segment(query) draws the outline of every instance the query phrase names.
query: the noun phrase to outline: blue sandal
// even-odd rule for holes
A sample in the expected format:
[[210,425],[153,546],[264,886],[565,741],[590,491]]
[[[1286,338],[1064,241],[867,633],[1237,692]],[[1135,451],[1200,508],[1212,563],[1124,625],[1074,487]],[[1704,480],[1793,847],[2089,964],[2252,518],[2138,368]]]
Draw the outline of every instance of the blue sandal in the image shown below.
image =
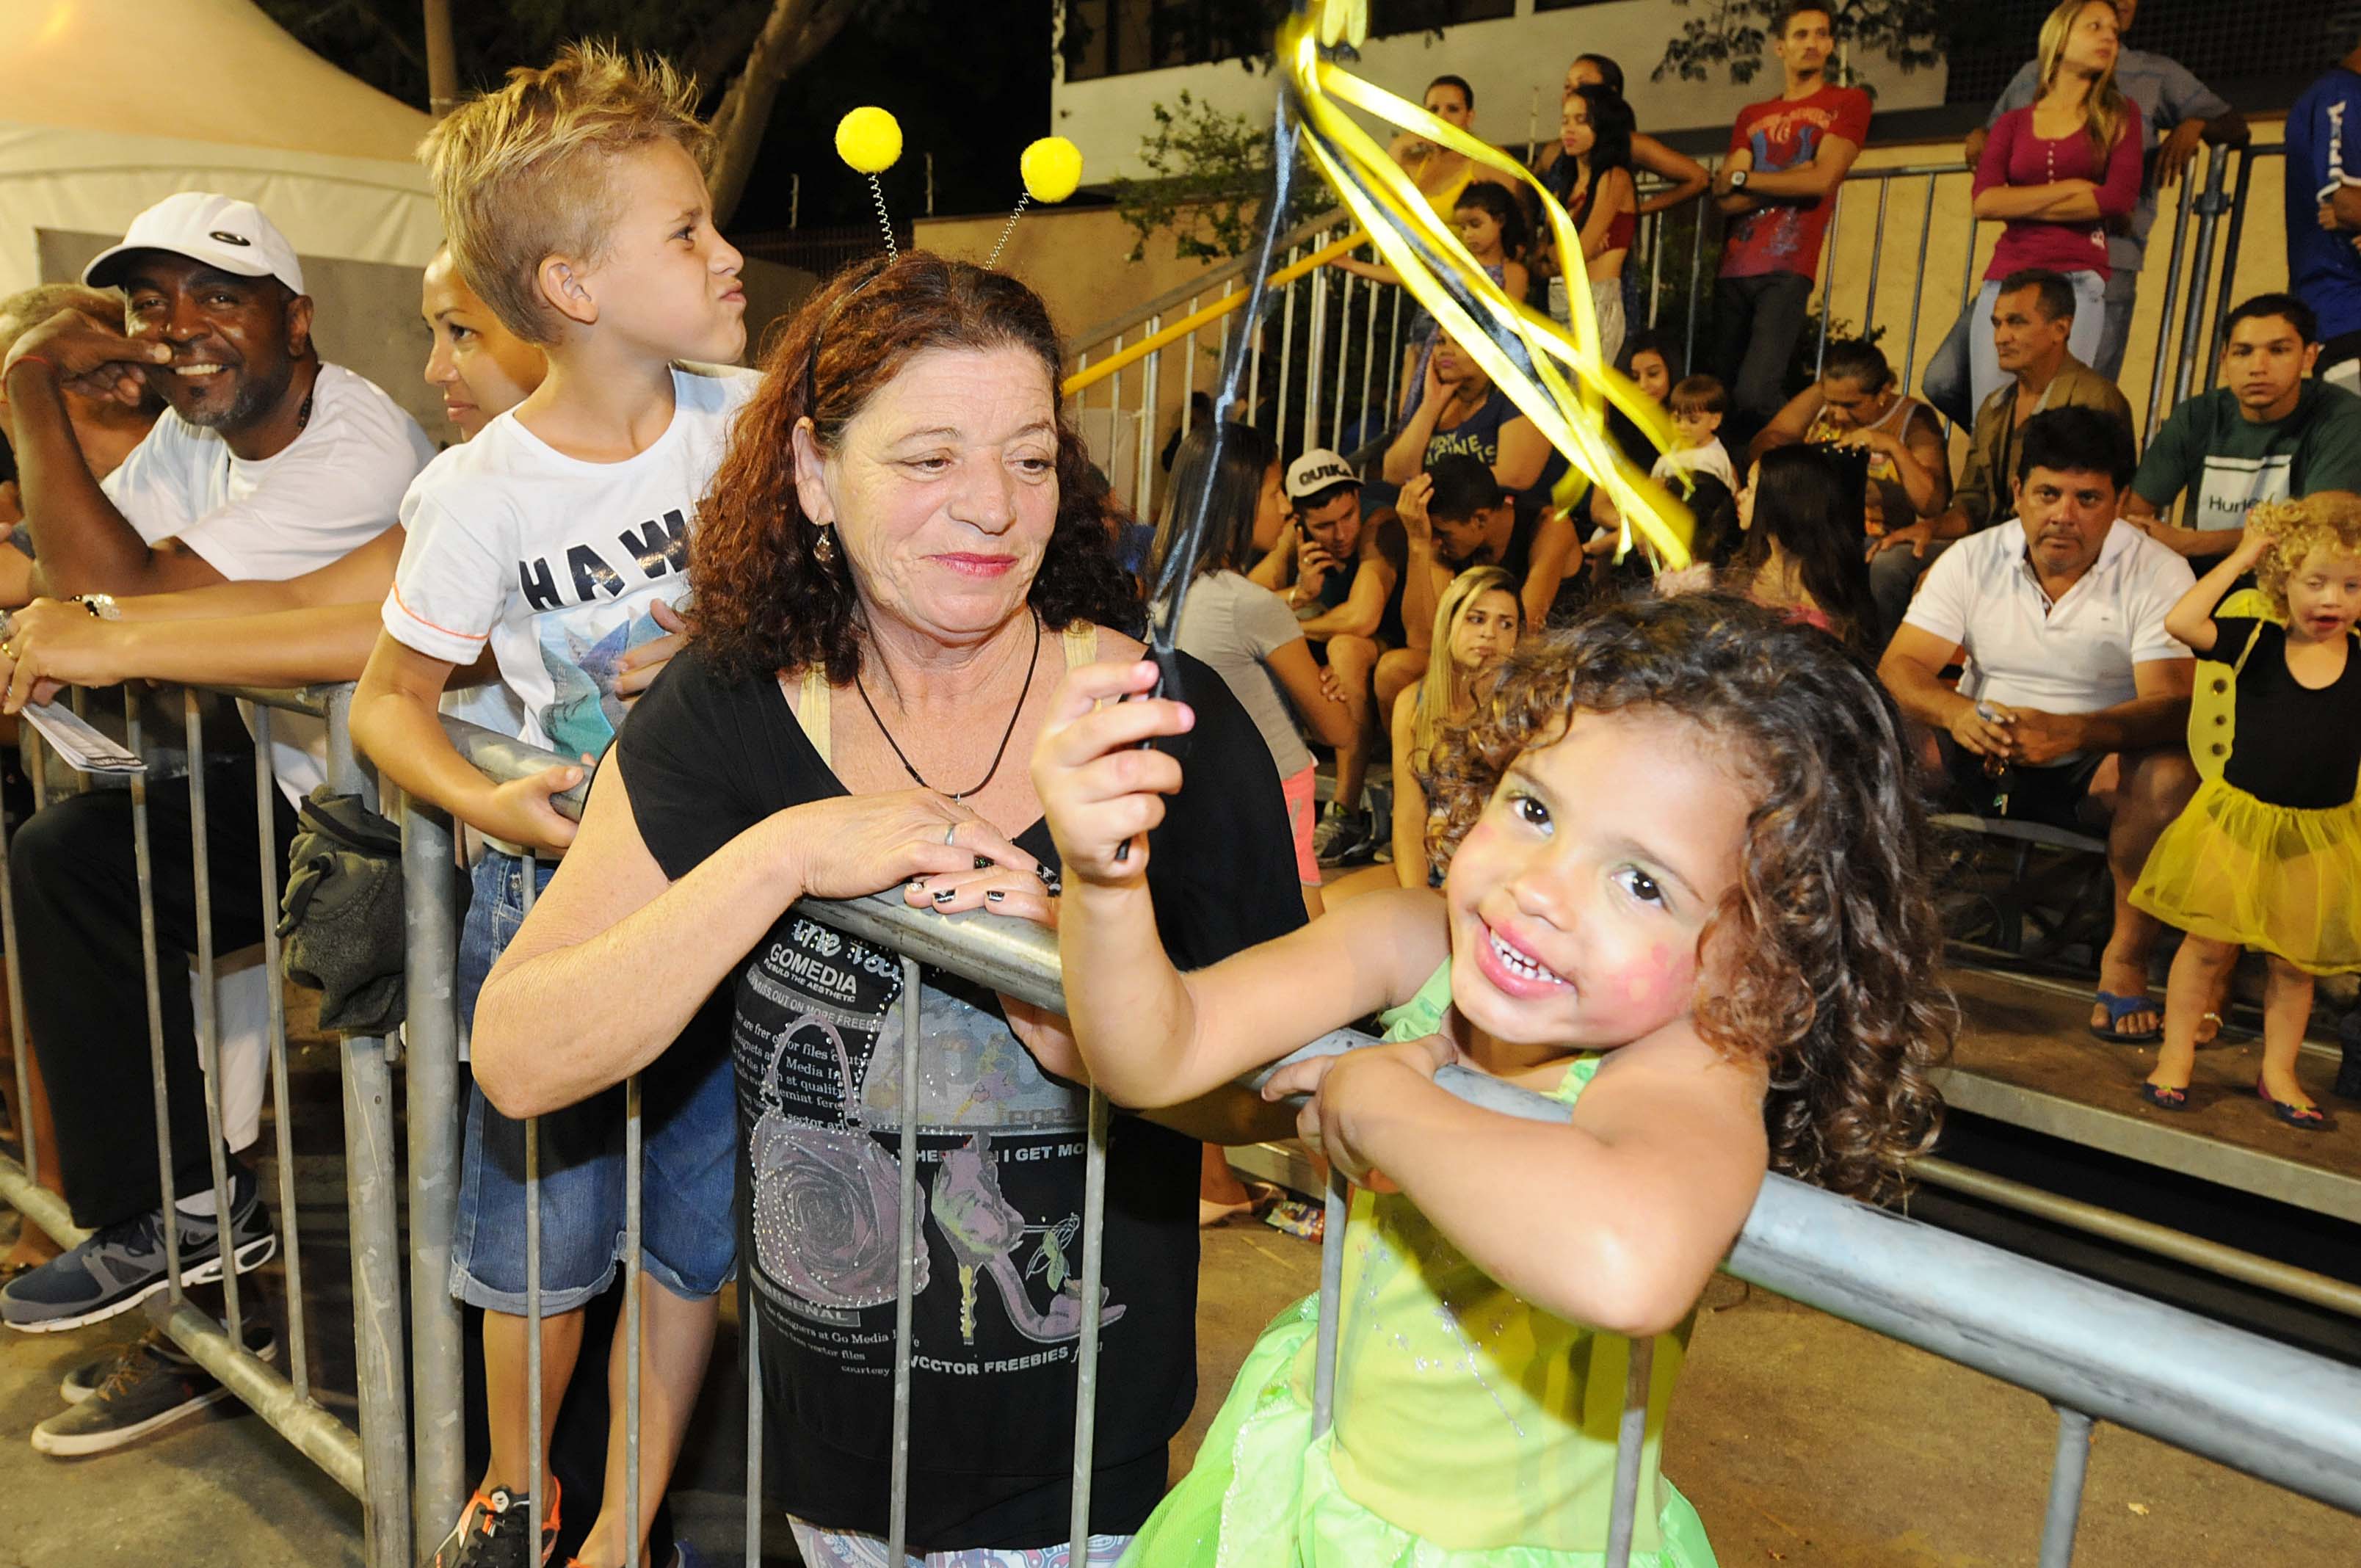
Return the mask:
[[[2162,1038],[2161,1007],[2143,994],[2121,995],[2099,989],[2094,995],[2095,1002],[2106,1010],[2107,1023],[2103,1025],[2093,1024],[2087,1025],[2093,1037],[2116,1044],[2139,1045],[2153,1043]],[[2147,1030],[2133,1033],[2124,1032],[2119,1026],[2123,1018],[2140,1013],[2150,1013],[2159,1017],[2158,1025]]]

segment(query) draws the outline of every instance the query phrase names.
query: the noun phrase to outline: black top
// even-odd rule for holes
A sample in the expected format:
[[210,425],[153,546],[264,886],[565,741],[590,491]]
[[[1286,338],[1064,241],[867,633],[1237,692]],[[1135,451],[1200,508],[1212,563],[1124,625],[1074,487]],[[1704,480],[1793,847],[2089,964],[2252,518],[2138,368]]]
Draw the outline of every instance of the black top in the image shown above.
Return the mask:
[[[885,1534],[890,1483],[902,1025],[899,958],[789,910],[752,952],[734,983],[732,1034],[741,1135],[740,1259],[758,1316],[776,1501],[821,1528]],[[909,1540],[912,1550],[1046,1548],[1068,1539],[1087,1095],[1046,1075],[1010,1034],[991,993],[928,968],[922,1002],[921,1259],[916,1277]],[[1118,1115],[1110,1142],[1093,1532],[1136,1532],[1165,1490],[1169,1442],[1194,1400],[1198,1146],[1167,1128]],[[847,793],[810,744],[774,677],[721,685],[691,645],[644,695],[615,746],[643,842],[675,881],[776,810]],[[1195,709],[1184,785],[1152,837],[1148,875],[1159,923],[1177,963],[1195,968],[1302,923],[1286,808],[1262,737],[1216,674],[1183,654],[1186,696]],[[1017,840],[1047,864],[1057,861],[1046,823],[1035,822]]]
[[[2296,809],[2324,809],[2353,802],[2361,773],[2361,652],[2348,637],[2345,669],[2326,688],[2305,688],[2286,665],[2286,630],[2271,620],[2213,616],[2216,641],[2209,659],[2235,665],[2251,633],[2256,641],[2235,679],[2234,742],[2224,765],[2224,781],[2267,803]],[[2221,674],[2201,674],[2201,678],[2227,678]]]

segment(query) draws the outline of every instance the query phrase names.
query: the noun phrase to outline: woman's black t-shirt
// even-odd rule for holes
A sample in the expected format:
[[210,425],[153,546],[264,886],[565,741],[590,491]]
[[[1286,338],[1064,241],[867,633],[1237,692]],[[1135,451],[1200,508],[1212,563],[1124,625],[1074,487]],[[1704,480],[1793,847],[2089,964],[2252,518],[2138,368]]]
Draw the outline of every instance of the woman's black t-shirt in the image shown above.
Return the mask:
[[2253,636],[2253,645],[2235,678],[2235,739],[2223,768],[2223,780],[2268,804],[2297,809],[2322,809],[2346,805],[2356,798],[2356,773],[2361,771],[2361,648],[2348,640],[2345,669],[2336,681],[2323,688],[2305,687],[2286,666],[2286,629],[2274,621],[2216,615],[2212,619],[2217,639],[2209,658],[2235,664]]
[[[731,989],[741,1137],[741,1277],[756,1309],[777,1502],[821,1528],[884,1534],[889,1499],[903,1023],[899,957],[790,909],[748,956]],[[928,968],[921,1008],[920,1255],[916,1278],[908,1537],[913,1550],[1045,1548],[1068,1539],[1087,1094],[1043,1073],[1009,1032],[990,992]],[[1165,1489],[1168,1441],[1188,1418],[1195,1392],[1196,1145],[1168,1128],[1118,1115],[1110,1133],[1093,1533],[1135,1532]],[[691,643],[642,699],[615,746],[642,841],[675,881],[780,809],[847,793],[811,745],[774,678],[719,683]],[[1177,964],[1198,968],[1302,923],[1286,808],[1261,736],[1215,673],[1184,655],[1186,696],[1196,712],[1181,788],[1152,838],[1148,876],[1159,927]],[[1056,861],[1046,823],[1035,822],[1017,841],[1048,864]]]

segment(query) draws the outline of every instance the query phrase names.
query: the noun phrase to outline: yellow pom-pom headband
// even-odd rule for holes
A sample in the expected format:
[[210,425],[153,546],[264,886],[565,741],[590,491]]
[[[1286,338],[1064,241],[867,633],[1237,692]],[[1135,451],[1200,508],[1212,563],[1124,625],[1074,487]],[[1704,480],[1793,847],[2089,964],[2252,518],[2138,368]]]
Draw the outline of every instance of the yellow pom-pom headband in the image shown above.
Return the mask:
[[1054,205],[1071,197],[1078,187],[1083,167],[1080,149],[1070,140],[1061,137],[1049,137],[1029,143],[1020,157],[1020,171],[1024,191],[985,265],[993,268],[1030,200]]
[[835,134],[835,148],[841,160],[867,178],[884,232],[889,259],[898,255],[893,229],[877,175],[896,163],[904,148],[901,129],[894,115],[881,107],[862,106],[850,111],[840,122]]

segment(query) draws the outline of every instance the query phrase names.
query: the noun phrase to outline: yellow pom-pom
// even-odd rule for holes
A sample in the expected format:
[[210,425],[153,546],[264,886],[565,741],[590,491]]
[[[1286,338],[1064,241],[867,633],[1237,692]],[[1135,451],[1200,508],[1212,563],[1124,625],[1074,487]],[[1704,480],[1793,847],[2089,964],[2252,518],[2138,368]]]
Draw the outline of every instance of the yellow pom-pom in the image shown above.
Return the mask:
[[1036,202],[1058,204],[1070,197],[1077,190],[1082,170],[1082,156],[1075,144],[1061,136],[1038,139],[1026,148],[1020,159],[1020,171],[1025,189]]
[[895,165],[902,152],[903,139],[900,126],[893,115],[879,106],[861,106],[848,113],[839,123],[835,135],[835,146],[840,157],[854,170],[867,174],[877,174]]

